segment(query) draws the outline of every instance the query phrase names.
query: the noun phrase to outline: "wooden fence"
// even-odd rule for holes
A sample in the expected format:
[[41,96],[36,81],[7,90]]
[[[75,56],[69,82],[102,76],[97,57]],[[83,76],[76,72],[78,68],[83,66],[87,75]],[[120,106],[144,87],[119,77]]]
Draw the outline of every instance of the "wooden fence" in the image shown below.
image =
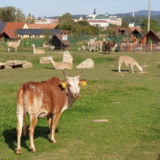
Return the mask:
[[119,46],[119,52],[160,52],[160,43],[156,44],[137,44],[135,45],[129,44],[130,45],[122,44]]

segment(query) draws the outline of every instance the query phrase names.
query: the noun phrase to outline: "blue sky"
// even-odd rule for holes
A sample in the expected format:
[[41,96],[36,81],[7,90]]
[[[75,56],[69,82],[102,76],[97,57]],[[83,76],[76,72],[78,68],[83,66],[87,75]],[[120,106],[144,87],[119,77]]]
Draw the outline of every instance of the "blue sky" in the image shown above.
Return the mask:
[[[4,0],[0,3],[0,7],[13,6],[17,8],[20,8],[26,16],[30,13],[36,17],[41,17],[48,16],[46,17],[53,16],[60,16],[68,12],[73,15],[74,14],[92,14],[95,7],[97,15],[98,14],[104,14],[107,12],[110,14],[123,13],[142,10],[148,10],[148,1],[150,0],[78,0],[29,0]],[[160,11],[160,0],[151,0],[151,10]]]

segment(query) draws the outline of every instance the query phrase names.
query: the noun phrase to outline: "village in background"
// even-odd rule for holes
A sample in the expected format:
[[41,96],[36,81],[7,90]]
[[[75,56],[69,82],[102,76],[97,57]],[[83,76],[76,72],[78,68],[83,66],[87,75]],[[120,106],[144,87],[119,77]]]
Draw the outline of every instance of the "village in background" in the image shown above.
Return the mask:
[[[55,49],[69,49],[69,45],[71,44],[76,46],[79,41],[87,47],[87,41],[92,38],[96,38],[96,40],[103,40],[107,41],[111,40],[115,41],[118,45],[117,46],[116,51],[134,51],[132,50],[141,51],[147,50],[154,51],[158,51],[160,48],[159,44],[160,40],[159,36],[160,34],[160,24],[158,20],[154,19],[150,19],[150,30],[148,30],[148,21],[147,17],[143,16],[135,16],[135,12],[133,10],[130,14],[132,15],[119,14],[111,15],[109,13],[101,14],[97,14],[95,9],[93,10],[93,14],[87,15],[77,15],[72,16],[70,13],[66,13],[59,17],[39,17],[37,18],[30,14],[26,17],[21,10],[14,7],[5,7],[0,9],[0,43],[1,41],[0,50],[5,52],[6,48],[5,42],[14,41],[21,37],[22,41],[20,46],[26,51],[30,50],[26,48],[31,48],[33,41],[36,47],[43,47],[44,43],[55,46]],[[132,47],[135,46],[135,48]]]

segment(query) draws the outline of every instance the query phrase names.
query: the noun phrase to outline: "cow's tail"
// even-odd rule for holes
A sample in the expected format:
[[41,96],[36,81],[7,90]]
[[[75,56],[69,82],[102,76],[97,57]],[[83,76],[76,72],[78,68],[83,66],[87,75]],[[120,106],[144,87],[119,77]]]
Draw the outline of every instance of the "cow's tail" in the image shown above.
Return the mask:
[[27,107],[27,92],[26,85],[24,85],[23,88],[23,119],[24,123],[23,128],[23,136],[27,135],[26,134],[26,121]]

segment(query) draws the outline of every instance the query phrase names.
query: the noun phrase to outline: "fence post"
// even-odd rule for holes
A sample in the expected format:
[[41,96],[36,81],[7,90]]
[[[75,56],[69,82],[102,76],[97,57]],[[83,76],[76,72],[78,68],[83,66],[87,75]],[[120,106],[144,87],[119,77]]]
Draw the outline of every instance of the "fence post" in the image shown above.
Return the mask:
[[152,51],[152,42],[151,44],[151,53]]

